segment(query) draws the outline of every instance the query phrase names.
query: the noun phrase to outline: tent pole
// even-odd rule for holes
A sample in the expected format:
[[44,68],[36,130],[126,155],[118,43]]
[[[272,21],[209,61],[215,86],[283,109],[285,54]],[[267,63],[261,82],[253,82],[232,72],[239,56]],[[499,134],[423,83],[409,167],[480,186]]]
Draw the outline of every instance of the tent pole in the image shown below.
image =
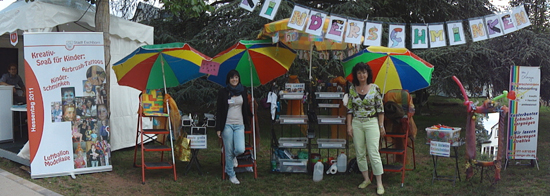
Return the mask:
[[[171,120],[170,115],[170,109],[168,101],[167,103],[165,97],[163,98],[164,100],[162,101],[166,102],[166,106],[168,115],[167,120],[168,118],[168,123],[170,139],[171,152],[172,158],[172,166],[175,167],[175,158],[174,154],[173,137]],[[162,55],[163,54],[158,55],[160,56],[162,72],[163,80],[163,84],[165,96],[167,95],[166,81],[165,78],[164,59]],[[166,140],[166,138],[163,139]]]
[[384,63],[386,66],[385,74],[384,83],[382,94],[382,96],[384,95],[386,91],[385,90],[386,88],[387,78],[389,66],[388,64],[389,64],[388,62],[390,57],[389,54],[388,54],[386,59]]
[[256,130],[255,123],[255,113],[254,94],[254,83],[253,76],[252,61],[250,55],[250,53],[248,53],[249,66],[250,70],[251,92],[252,104],[251,102],[252,108],[251,106],[252,112],[252,129],[253,143],[252,145],[254,146],[253,151],[254,151],[253,155],[253,159],[256,160],[256,138],[255,134]]

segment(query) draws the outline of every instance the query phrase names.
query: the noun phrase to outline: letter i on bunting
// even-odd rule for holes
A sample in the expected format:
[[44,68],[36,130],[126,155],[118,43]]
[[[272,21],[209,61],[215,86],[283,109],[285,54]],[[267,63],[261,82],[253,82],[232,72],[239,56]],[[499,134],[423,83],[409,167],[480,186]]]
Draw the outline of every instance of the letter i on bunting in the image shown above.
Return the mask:
[[273,20],[278,10],[281,3],[281,0],[265,0],[259,15],[270,20]]
[[457,45],[466,43],[465,38],[463,26],[461,21],[448,21],[447,23],[446,21],[449,44],[452,45]]
[[241,0],[241,2],[239,6],[242,8],[247,10],[251,12],[251,11],[255,10],[254,9],[257,5],[259,1],[260,0]]
[[473,42],[481,41],[486,39],[488,38],[485,29],[484,22],[483,18],[471,18],[473,19],[469,19],[469,25],[472,37]]
[[310,10],[299,6],[294,6],[294,9],[290,18],[288,22],[287,26],[291,28],[303,31],[306,25],[306,23]]
[[363,21],[353,20],[348,20],[347,23],[346,34],[344,39],[346,43],[361,44],[363,32],[364,23]]
[[344,33],[345,27],[347,20],[348,19],[340,17],[334,16],[330,16],[329,25],[325,36],[326,38],[334,40],[338,42],[342,42],[343,40]]
[[309,34],[318,36],[322,36],[323,32],[323,28],[326,20],[327,19],[327,15],[324,13],[315,11],[311,11],[309,17],[305,31],[305,32]]
[[427,25],[423,24],[411,24],[411,37],[412,41],[411,44],[413,49],[426,48],[428,48],[428,43],[427,38],[428,30]]

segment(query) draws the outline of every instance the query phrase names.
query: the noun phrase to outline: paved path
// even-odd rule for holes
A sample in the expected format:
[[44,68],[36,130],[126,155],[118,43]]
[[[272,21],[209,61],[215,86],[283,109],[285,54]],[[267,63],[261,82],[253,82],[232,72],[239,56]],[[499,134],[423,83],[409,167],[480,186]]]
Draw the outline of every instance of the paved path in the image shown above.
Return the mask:
[[61,195],[45,188],[40,186],[25,179],[10,173],[4,170],[0,169],[0,196],[9,195],[32,196],[61,196]]

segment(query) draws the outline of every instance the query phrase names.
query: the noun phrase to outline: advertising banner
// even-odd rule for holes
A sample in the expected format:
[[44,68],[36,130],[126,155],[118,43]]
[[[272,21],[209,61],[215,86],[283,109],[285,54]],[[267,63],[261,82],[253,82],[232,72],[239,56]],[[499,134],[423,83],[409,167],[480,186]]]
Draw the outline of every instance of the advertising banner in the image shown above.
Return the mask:
[[508,124],[508,142],[507,159],[536,159],[539,117],[540,81],[540,67],[511,66],[510,83],[510,89],[516,92],[516,100],[511,100],[509,104],[510,106],[510,112]]
[[24,33],[25,74],[27,89],[27,101],[31,171],[31,178],[38,178],[78,174],[113,170],[110,161],[110,144],[109,115],[105,82],[106,80],[103,37],[102,33],[89,32],[85,33],[47,32],[49,33]]

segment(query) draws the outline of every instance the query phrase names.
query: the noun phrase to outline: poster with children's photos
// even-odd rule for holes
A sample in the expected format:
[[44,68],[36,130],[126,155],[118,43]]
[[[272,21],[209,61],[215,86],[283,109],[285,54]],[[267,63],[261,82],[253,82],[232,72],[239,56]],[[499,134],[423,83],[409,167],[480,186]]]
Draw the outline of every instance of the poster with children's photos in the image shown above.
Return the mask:
[[101,33],[50,32],[46,33],[24,33],[25,76],[28,89],[28,101],[29,141],[31,161],[31,178],[39,178],[106,171],[112,171],[110,150],[109,108],[107,104],[106,81],[103,38]]

